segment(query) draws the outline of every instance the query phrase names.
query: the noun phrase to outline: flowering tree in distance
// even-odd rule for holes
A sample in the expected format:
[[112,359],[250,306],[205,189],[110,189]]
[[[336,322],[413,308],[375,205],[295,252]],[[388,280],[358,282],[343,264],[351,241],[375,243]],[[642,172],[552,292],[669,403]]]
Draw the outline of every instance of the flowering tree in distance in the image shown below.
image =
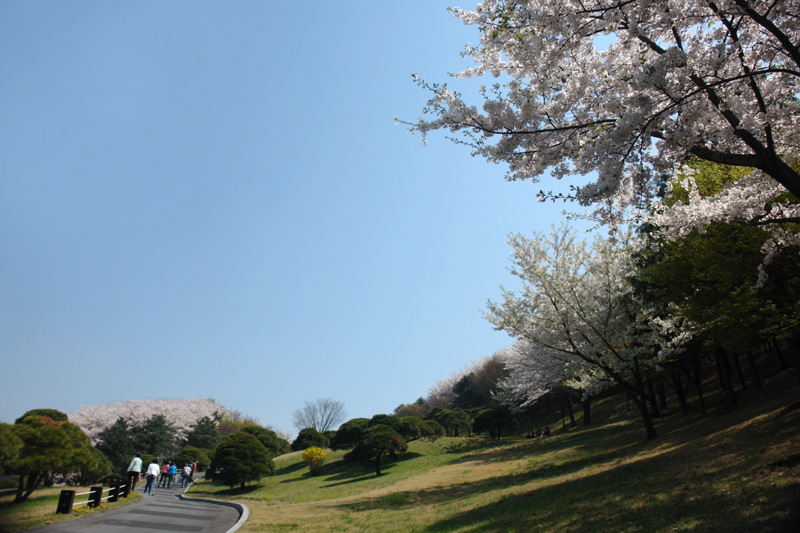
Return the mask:
[[499,303],[489,302],[486,319],[515,338],[523,338],[532,344],[544,348],[539,355],[548,355],[561,361],[579,361],[579,368],[571,370],[570,385],[583,391],[585,396],[601,390],[613,382],[627,391],[640,410],[648,439],[658,437],[646,404],[645,378],[649,372],[657,371],[662,362],[679,352],[689,337],[688,333],[678,330],[673,322],[659,316],[635,296],[629,278],[632,272],[630,258],[621,244],[597,239],[591,247],[585,241],[578,241],[568,228],[564,227],[548,235],[539,234],[530,239],[517,235],[512,236],[510,243],[514,249],[512,273],[522,280],[522,288],[519,293],[503,290],[503,300]]
[[[418,82],[434,92],[424,112],[434,117],[407,124],[424,136],[432,130],[443,129],[464,134],[455,141],[471,145],[474,155],[510,165],[509,179],[537,179],[549,168],[557,179],[569,174],[597,172],[597,180],[575,190],[575,196],[584,206],[610,197],[629,205],[652,196],[655,182],[689,153],[711,162],[754,168],[800,198],[800,175],[791,165],[800,152],[798,85],[800,76],[800,26],[797,22],[800,0],[484,0],[474,11],[452,10],[456,17],[480,30],[480,44],[465,51],[478,65],[455,75],[464,78],[507,75],[507,83],[482,90],[485,100],[481,111],[445,86]],[[606,49],[596,45],[598,38],[611,43]]]

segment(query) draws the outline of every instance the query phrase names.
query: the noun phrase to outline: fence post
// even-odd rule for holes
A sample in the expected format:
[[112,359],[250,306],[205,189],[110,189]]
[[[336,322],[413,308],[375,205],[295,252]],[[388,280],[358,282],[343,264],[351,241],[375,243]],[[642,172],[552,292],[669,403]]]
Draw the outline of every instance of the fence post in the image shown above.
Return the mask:
[[115,479],[110,482],[111,489],[109,495],[108,501],[109,503],[118,501],[121,486],[121,482],[119,479]]
[[102,486],[98,487],[91,487],[90,491],[89,502],[88,507],[98,507],[101,503],[102,499],[103,487]]
[[67,514],[71,513],[75,495],[75,490],[62,490],[60,494],[59,501],[57,506],[56,514]]
[[123,486],[122,486],[120,495],[126,499],[129,495],[131,491],[131,480],[129,476],[124,482]]

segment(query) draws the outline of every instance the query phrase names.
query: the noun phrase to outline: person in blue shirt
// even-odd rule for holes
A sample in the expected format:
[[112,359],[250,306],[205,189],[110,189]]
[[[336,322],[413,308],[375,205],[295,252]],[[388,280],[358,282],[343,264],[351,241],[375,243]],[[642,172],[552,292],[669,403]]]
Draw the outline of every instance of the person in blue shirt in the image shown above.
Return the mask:
[[167,488],[171,488],[171,484],[175,478],[175,476],[177,473],[177,468],[175,464],[170,463],[168,473],[168,484]]

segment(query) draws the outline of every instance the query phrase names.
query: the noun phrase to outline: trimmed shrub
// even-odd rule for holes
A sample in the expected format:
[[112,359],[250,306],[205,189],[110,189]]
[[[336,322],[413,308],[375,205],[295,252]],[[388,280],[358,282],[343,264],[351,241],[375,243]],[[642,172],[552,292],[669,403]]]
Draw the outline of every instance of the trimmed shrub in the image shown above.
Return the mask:
[[291,445],[292,451],[299,451],[314,446],[322,448],[330,448],[330,440],[313,428],[306,428],[301,430],[298,436]]
[[248,433],[239,432],[224,439],[216,451],[215,457],[207,474],[210,480],[221,482],[232,488],[238,484],[243,490],[247,481],[257,481],[266,475],[274,473],[275,467],[269,452],[256,437]]

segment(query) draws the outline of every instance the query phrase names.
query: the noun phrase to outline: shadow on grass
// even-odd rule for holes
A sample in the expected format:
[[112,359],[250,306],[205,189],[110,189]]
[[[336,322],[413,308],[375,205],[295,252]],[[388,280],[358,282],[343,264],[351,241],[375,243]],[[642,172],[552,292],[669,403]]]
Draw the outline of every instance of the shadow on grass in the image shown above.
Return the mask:
[[235,487],[226,489],[210,491],[205,491],[198,487],[197,490],[193,490],[187,494],[190,497],[204,495],[208,495],[212,496],[216,495],[233,496],[238,496],[248,494],[264,487],[263,483],[257,483],[252,485],[247,485],[243,488],[239,487]]
[[307,467],[307,464],[303,462],[297,462],[286,466],[275,471],[275,475],[285,475]]

